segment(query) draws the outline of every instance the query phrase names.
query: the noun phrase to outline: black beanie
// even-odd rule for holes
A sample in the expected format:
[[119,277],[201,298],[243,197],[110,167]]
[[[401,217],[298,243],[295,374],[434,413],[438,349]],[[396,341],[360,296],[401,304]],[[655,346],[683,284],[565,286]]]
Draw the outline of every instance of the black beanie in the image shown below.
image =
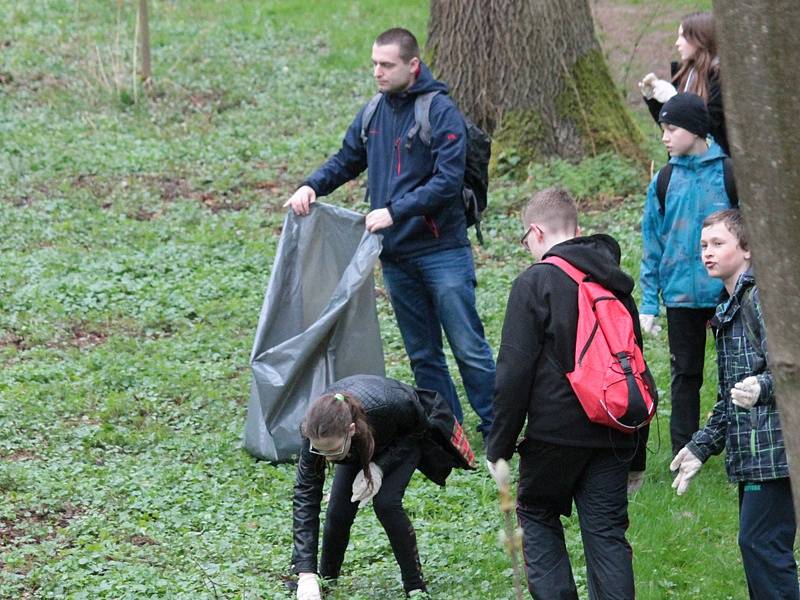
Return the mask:
[[659,123],[667,123],[687,130],[701,137],[706,137],[710,130],[710,119],[706,105],[701,97],[692,93],[678,93],[666,102],[660,110],[658,119]]

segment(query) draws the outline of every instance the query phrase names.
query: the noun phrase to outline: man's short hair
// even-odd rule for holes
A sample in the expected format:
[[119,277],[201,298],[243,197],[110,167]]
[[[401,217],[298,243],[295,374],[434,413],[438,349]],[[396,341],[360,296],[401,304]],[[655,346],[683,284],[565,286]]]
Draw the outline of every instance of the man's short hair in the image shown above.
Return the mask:
[[375,45],[381,46],[395,44],[399,47],[400,58],[406,63],[410,62],[412,58],[420,58],[420,49],[416,37],[409,31],[403,28],[392,28],[385,31],[378,36],[375,41]]
[[550,187],[535,193],[528,202],[522,213],[523,226],[527,227],[532,223],[543,225],[555,231],[573,234],[576,230],[578,223],[577,206],[574,199],[566,189],[555,187]]
[[713,213],[706,217],[702,224],[702,229],[720,223],[724,224],[728,231],[733,234],[742,250],[749,251],[749,243],[744,221],[739,209],[724,209]]

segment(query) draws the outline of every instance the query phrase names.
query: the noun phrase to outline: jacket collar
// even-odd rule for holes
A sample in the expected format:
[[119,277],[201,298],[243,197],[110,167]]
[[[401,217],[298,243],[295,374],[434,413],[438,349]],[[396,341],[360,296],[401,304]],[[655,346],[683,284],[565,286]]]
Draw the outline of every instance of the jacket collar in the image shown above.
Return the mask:
[[726,299],[717,307],[714,319],[717,324],[724,323],[730,321],[736,313],[741,305],[741,301],[747,289],[755,285],[755,278],[750,268],[740,275],[732,295]]

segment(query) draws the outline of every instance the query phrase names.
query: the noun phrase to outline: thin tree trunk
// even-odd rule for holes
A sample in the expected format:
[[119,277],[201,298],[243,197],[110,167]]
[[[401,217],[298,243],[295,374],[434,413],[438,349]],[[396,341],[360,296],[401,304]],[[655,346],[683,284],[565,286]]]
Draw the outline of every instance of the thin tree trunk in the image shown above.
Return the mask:
[[749,0],[745,2],[714,0],[714,9],[721,54],[721,76],[739,194],[749,233],[756,276],[764,306],[769,354],[785,441],[789,456],[795,511],[800,518],[800,257],[800,157],[798,150],[800,127],[797,111],[800,101],[797,84],[798,64],[800,60],[800,13],[796,0]]
[[139,48],[141,60],[141,67],[140,75],[142,80],[145,84],[149,84],[152,80],[150,49],[149,20],[148,5],[148,0],[139,0],[138,19],[139,43]]
[[611,78],[595,35],[593,19],[587,0],[432,0],[426,57],[436,74],[451,85],[453,96],[466,114],[495,137],[495,158],[505,152],[516,152],[524,162],[554,156],[575,158],[609,149],[641,159],[641,135],[626,112],[622,99]]

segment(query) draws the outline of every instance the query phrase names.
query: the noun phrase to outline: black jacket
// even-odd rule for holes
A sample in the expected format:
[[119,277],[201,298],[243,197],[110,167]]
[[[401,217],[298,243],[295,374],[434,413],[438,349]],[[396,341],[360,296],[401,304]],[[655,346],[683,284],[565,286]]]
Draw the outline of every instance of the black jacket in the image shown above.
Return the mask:
[[[710,74],[708,82],[709,97],[706,103],[710,119],[710,132],[714,139],[721,147],[727,156],[731,156],[730,151],[725,122],[725,118],[723,108],[721,84],[718,69]],[[659,114],[663,104],[654,98],[645,100],[652,117],[658,123]],[[678,62],[671,62],[671,76],[674,77],[679,67]]]
[[[406,459],[416,446],[421,447],[421,459],[416,467],[434,482],[443,485],[452,468],[474,468],[474,457],[459,425],[443,398],[437,393],[413,388],[393,379],[369,375],[356,375],[334,382],[325,393],[342,392],[357,398],[362,404],[374,438],[375,448],[372,459],[387,474]],[[298,463],[293,502],[293,521],[294,543],[292,562],[294,572],[316,572],[320,507],[324,483],[326,462],[324,457],[310,453],[309,439],[304,438]],[[342,463],[361,463],[357,448],[353,445]]]
[[[514,281],[508,301],[498,358],[494,402],[494,422],[488,441],[487,457],[491,462],[501,458],[510,459],[515,449],[518,437],[527,419],[526,438],[559,445],[586,447],[629,449],[628,457],[636,450],[631,470],[644,470],[647,429],[631,435],[590,422],[565,375],[574,369],[578,306],[577,284],[557,266],[544,263],[531,266]],[[560,256],[616,294],[631,314],[637,345],[642,346],[637,309],[631,294],[635,283],[619,266],[621,248],[613,238],[604,234],[575,238],[554,246],[545,256]]]

